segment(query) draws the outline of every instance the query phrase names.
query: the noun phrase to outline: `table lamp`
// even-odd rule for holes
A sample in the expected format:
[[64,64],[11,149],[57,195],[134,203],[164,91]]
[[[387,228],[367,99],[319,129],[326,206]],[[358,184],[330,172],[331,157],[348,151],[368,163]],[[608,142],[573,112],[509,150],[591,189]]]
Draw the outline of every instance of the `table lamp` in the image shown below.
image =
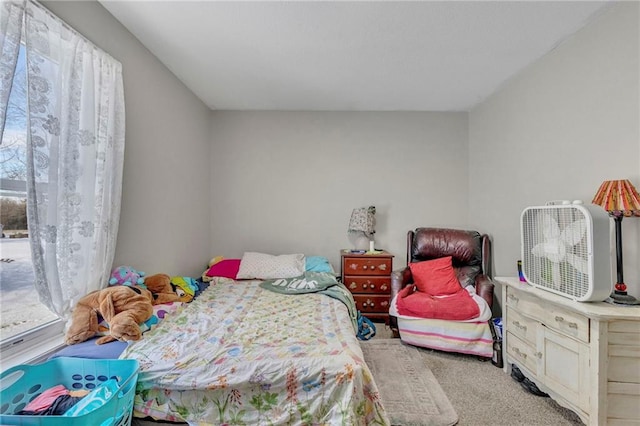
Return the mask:
[[616,251],[617,279],[613,292],[610,297],[615,303],[629,305],[640,304],[638,300],[627,293],[627,287],[624,282],[623,273],[623,261],[621,227],[623,217],[640,216],[640,196],[629,180],[610,180],[602,183],[592,201],[593,204],[599,205],[605,209],[614,220],[615,225]]
[[349,238],[354,247],[354,250],[371,250],[372,247],[375,222],[375,206],[370,206],[369,207],[355,208],[352,212],[348,228],[348,232]]

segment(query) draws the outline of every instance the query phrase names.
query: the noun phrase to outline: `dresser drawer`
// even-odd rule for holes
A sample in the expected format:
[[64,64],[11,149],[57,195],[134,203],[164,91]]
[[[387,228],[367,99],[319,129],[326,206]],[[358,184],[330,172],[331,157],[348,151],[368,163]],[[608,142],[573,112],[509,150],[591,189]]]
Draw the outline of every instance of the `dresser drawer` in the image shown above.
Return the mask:
[[589,342],[589,319],[578,313],[570,311],[553,304],[542,304],[531,296],[521,293],[508,286],[506,304],[522,314],[532,318],[542,323],[546,326],[559,332],[587,343]]
[[354,294],[353,296],[357,309],[363,313],[372,312],[381,312],[388,313],[390,300],[389,296],[379,295],[368,295]]
[[353,293],[389,294],[390,290],[390,279],[388,276],[380,277],[370,276],[372,277],[360,276],[345,276],[345,281],[344,283],[349,290]]
[[518,362],[520,366],[525,368],[535,375],[537,371],[537,364],[535,356],[535,348],[524,341],[515,335],[508,331],[507,332],[507,346],[506,350],[510,358]]
[[554,307],[553,309],[548,310],[548,318],[542,322],[550,328],[565,334],[576,338],[586,343],[589,343],[589,319],[581,315],[559,308]]
[[345,257],[344,260],[343,271],[344,275],[390,275],[392,266],[392,259],[387,257],[383,258],[367,257],[358,258],[354,257]]
[[507,327],[509,331],[534,347],[536,343],[536,332],[537,322],[531,319],[521,315],[510,307],[507,305],[507,320],[508,322]]

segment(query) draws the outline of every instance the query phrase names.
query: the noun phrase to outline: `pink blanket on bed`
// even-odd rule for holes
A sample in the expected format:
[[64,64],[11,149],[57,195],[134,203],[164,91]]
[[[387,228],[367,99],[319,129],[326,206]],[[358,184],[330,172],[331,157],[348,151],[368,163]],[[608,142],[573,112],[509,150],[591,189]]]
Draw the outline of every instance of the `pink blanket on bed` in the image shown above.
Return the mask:
[[424,318],[462,321],[477,318],[480,314],[480,310],[476,302],[468,292],[462,288],[454,294],[443,296],[434,296],[418,291],[414,291],[414,286],[407,286],[400,291],[396,300],[396,305],[398,313],[402,315]]

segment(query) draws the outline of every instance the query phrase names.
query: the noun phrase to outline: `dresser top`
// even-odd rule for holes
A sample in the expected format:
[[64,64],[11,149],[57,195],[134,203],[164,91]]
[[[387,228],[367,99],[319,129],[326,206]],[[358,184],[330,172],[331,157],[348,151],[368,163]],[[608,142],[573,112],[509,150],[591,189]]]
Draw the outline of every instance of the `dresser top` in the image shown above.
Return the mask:
[[499,283],[516,289],[523,292],[528,293],[540,299],[545,300],[582,314],[588,317],[603,319],[619,319],[640,320],[640,305],[616,305],[604,302],[579,302],[533,286],[527,283],[521,281],[516,277],[495,277],[493,280]]
[[382,250],[383,251],[378,251],[375,253],[366,252],[364,253],[352,253],[350,249],[343,249],[340,251],[342,256],[357,257],[393,257],[395,256],[386,251]]

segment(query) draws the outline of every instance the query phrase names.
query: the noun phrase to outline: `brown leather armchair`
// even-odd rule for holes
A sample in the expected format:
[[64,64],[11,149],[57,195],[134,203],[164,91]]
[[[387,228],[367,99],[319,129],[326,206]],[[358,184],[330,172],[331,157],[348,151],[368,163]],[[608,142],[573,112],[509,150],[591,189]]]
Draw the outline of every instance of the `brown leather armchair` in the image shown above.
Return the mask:
[[[474,285],[477,294],[487,301],[491,309],[493,303],[494,285],[490,277],[490,266],[491,244],[488,235],[473,231],[439,228],[418,228],[407,233],[407,267],[401,270],[393,271],[391,277],[391,298],[393,299],[402,288],[413,283],[413,278],[409,267],[409,263],[434,259],[447,256],[452,256],[452,262],[459,281],[462,286]],[[394,337],[400,337],[396,316],[390,316],[390,326]]]

